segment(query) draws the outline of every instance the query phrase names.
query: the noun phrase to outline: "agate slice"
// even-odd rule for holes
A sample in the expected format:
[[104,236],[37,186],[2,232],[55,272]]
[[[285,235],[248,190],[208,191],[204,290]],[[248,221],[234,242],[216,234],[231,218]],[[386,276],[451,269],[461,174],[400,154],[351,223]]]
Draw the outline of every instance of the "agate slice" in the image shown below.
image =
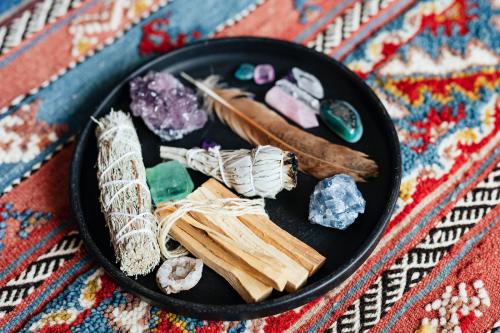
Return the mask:
[[314,224],[318,224],[324,226],[344,230],[354,222],[358,215],[364,212],[365,208],[365,201],[357,187],[352,177],[345,174],[339,174],[332,177],[324,179],[317,184],[310,198],[309,217],[309,221]]
[[141,117],[144,121],[148,128],[165,141],[169,141],[179,139],[185,135],[204,126],[207,120],[207,114],[198,107],[197,97],[192,90],[182,85],[182,83],[173,76],[167,73],[150,72],[143,77],[137,77],[130,82],[130,93],[132,101],[130,105],[133,115]]
[[294,98],[278,86],[275,86],[266,93],[265,100],[268,104],[274,108],[286,117],[304,128],[310,128],[317,127],[319,124],[314,110],[299,100]]
[[158,287],[167,294],[176,293],[193,288],[200,280],[202,276],[203,266],[202,260],[189,257],[179,257],[165,260],[159,268],[156,275]]
[[321,100],[324,96],[324,90],[320,81],[313,75],[297,67],[293,67],[288,77],[291,81],[297,84],[297,86],[311,95]]
[[336,134],[346,141],[353,143],[359,141],[363,133],[363,127],[359,113],[348,102],[342,101],[325,100],[321,102],[320,111],[320,116],[327,126]]

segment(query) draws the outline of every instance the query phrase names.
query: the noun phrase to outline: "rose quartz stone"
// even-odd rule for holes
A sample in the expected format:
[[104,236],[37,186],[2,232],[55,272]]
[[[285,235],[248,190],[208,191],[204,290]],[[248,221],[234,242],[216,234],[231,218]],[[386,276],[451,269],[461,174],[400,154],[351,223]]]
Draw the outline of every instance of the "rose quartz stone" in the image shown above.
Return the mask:
[[314,110],[302,102],[293,98],[282,89],[276,86],[275,86],[266,93],[265,100],[268,104],[274,108],[286,117],[306,129],[320,126]]

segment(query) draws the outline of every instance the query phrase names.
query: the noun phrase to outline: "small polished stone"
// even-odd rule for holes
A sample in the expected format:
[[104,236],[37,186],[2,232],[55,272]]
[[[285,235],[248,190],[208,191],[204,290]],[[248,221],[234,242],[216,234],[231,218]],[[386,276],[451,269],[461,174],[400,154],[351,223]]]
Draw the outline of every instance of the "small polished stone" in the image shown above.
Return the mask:
[[242,81],[246,81],[251,80],[254,76],[255,66],[252,64],[246,63],[242,63],[238,68],[234,74],[237,79]]
[[184,165],[177,161],[169,161],[158,164],[151,168],[146,168],[146,175],[147,181],[154,204],[157,205],[162,202],[183,199],[194,190],[194,185]]
[[308,106],[297,99],[295,99],[278,86],[275,86],[266,93],[265,98],[266,103],[268,104],[286,117],[306,129],[319,126],[319,124],[315,111]]
[[322,85],[318,78],[311,74],[297,67],[293,67],[291,71],[288,76],[291,81],[297,84],[297,86],[311,95],[321,100],[324,96],[324,90]]
[[344,174],[336,174],[338,175],[321,180],[316,186],[310,198],[309,215],[309,221],[314,224],[318,224],[324,226],[344,230],[353,223],[360,213],[364,213],[365,207],[365,201],[361,193],[356,186],[355,182],[351,176]]
[[273,66],[269,64],[260,64],[255,67],[254,75],[254,79],[255,83],[260,85],[268,83],[274,81],[275,77],[275,72]]
[[336,134],[346,141],[353,143],[359,141],[363,133],[363,127],[359,113],[355,109],[352,105],[345,101],[337,100],[325,100],[321,102],[320,109],[320,116],[327,126]]

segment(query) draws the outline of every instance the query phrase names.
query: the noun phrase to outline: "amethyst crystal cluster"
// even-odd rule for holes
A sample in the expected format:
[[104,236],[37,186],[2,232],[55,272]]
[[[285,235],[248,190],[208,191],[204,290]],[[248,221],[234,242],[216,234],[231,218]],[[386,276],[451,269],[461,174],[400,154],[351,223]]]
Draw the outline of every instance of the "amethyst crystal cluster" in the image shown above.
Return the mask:
[[184,135],[203,127],[207,120],[207,115],[204,111],[199,109],[196,95],[192,90],[182,85],[182,83],[173,76],[167,73],[151,72],[146,75],[147,76],[134,78],[130,83],[130,90],[132,102],[131,107],[132,113],[136,116],[141,116],[147,126],[151,130],[163,140],[169,141],[182,138]]

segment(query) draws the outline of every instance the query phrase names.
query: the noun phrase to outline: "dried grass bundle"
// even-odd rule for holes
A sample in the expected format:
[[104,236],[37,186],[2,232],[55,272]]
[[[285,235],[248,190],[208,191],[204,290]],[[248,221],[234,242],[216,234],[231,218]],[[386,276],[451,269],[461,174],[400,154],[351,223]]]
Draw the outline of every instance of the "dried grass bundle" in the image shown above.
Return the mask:
[[297,181],[297,162],[294,154],[271,146],[259,146],[251,150],[246,149],[232,150],[223,150],[213,149],[209,150],[193,148],[188,150],[181,148],[162,146],[160,150],[160,156],[164,159],[170,159],[178,161],[193,169],[224,182],[227,187],[235,189],[239,194],[249,197],[258,196],[266,198],[274,198],[282,189],[290,190],[296,187]]
[[140,144],[133,123],[128,115],[120,111],[111,111],[109,114],[97,120],[96,134],[98,141],[97,175],[99,184],[101,209],[104,215],[110,234],[116,257],[122,271],[129,276],[143,275],[151,272],[160,260],[160,253],[156,238],[157,220],[152,213],[151,198],[149,189],[146,183],[145,168],[143,163]]

